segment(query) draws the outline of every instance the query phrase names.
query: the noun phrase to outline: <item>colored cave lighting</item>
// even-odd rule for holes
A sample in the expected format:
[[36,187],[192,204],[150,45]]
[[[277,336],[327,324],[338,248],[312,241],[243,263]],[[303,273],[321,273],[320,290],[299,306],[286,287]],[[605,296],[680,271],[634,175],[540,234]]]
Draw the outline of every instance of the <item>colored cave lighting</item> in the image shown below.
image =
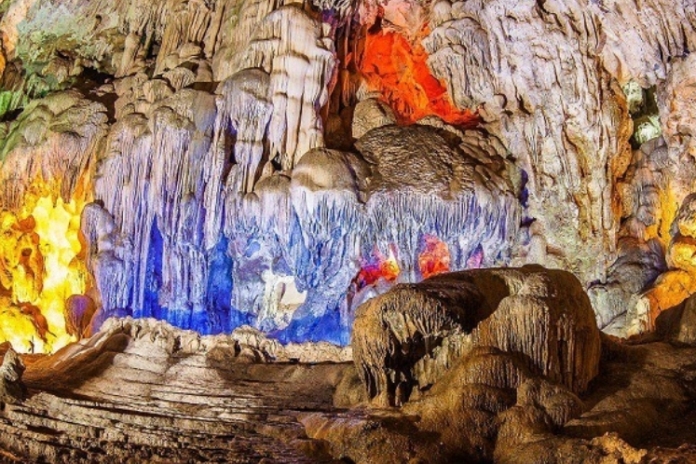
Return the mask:
[[[479,117],[473,112],[456,108],[442,83],[433,76],[427,64],[427,53],[418,39],[412,44],[407,38],[393,31],[378,30],[377,32],[368,32],[365,41],[364,51],[358,62],[359,71],[366,77],[368,85],[371,89],[381,91],[386,101],[391,107],[402,124],[411,124],[426,116],[436,115],[451,124],[470,127],[477,124]],[[428,34],[427,27],[420,35]]]
[[355,280],[358,290],[375,284],[381,279],[387,282],[394,282],[398,277],[400,273],[400,269],[394,255],[393,250],[390,249],[387,257],[378,250],[375,250],[369,260],[364,260],[360,271]]
[[440,240],[435,235],[426,235],[423,239],[423,251],[419,254],[418,263],[420,272],[423,278],[427,278],[436,275],[450,271],[450,254],[446,243]]
[[45,196],[26,203],[33,206],[26,207],[18,219],[13,213],[3,212],[0,221],[0,342],[10,341],[17,352],[51,353],[75,340],[66,331],[64,314],[65,300],[71,295],[84,293],[86,285],[86,273],[83,262],[77,258],[82,246],[78,237],[81,207],[74,200],[66,204],[60,199],[54,202],[52,197]]

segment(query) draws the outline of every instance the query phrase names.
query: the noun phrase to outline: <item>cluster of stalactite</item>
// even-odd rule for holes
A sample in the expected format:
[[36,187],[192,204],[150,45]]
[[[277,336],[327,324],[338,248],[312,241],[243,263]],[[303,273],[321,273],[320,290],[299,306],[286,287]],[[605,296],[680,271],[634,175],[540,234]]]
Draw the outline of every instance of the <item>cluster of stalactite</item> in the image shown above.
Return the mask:
[[[636,11],[579,0],[571,2],[439,1],[430,4],[408,1],[347,1],[177,0],[55,3],[41,0],[14,0],[1,10],[2,51],[0,204],[8,214],[6,231],[27,243],[27,255],[3,257],[3,283],[14,315],[36,328],[37,338],[26,350],[57,337],[82,336],[109,316],[153,316],[209,334],[249,323],[286,339],[326,339],[346,343],[356,305],[400,282],[412,282],[450,270],[534,262],[573,271],[590,291],[601,326],[610,326],[627,314],[648,329],[659,312],[674,303],[666,290],[690,278],[688,214],[689,175],[694,171],[690,133],[693,72],[687,52],[694,40],[694,17],[686,2],[650,1]],[[648,88],[655,104],[635,104],[630,88]],[[658,114],[663,133],[659,142],[652,138]],[[59,290],[52,289],[55,278],[72,283]]]

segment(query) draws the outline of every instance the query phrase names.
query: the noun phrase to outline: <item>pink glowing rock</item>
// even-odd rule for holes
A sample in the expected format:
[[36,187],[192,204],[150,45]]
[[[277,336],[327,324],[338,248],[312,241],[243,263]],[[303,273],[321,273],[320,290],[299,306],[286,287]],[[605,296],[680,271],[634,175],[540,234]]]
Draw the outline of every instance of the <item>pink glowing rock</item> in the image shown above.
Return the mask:
[[94,301],[88,295],[72,295],[66,300],[65,307],[65,317],[67,333],[76,337],[79,339],[83,338],[87,338],[92,335],[92,321],[97,309]]

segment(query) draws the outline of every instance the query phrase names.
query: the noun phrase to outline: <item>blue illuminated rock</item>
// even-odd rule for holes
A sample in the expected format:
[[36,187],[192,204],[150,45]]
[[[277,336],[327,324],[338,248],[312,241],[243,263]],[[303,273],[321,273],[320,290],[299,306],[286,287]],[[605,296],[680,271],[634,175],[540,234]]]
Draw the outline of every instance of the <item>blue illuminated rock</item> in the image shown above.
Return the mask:
[[[387,126],[370,131],[359,141],[357,154],[316,148],[303,155],[291,173],[279,172],[254,179],[254,170],[241,169],[247,162],[230,166],[223,148],[229,129],[225,122],[229,117],[240,130],[241,116],[229,116],[237,91],[264,74],[259,72],[228,79],[215,107],[208,95],[190,90],[159,94],[152,103],[138,96],[139,87],[122,87],[123,98],[139,98],[139,105],[152,107],[151,119],[125,113],[108,138],[112,153],[101,162],[96,189],[105,206],[89,205],[83,215],[83,232],[93,252],[87,258],[101,296],[100,321],[113,314],[163,318],[178,326],[212,334],[249,323],[286,341],[323,340],[347,344],[354,311],[359,303],[390,286],[379,279],[366,285],[355,283],[363,265],[375,252],[392,253],[399,269],[397,282],[420,281],[419,256],[424,250],[424,237],[436,237],[448,250],[448,269],[464,269],[476,254],[478,266],[507,263],[519,223],[519,204],[498,146],[481,132],[452,133],[429,126],[400,127]],[[237,145],[259,139],[263,126],[243,129],[251,135],[235,137]],[[264,105],[264,99],[243,97],[251,105]]]

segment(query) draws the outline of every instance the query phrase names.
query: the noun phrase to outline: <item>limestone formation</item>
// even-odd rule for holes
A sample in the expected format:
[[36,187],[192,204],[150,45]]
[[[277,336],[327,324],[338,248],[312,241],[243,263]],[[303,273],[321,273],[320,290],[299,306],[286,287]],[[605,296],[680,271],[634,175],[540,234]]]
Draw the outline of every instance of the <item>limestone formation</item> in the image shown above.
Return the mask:
[[[520,462],[638,462],[642,459],[690,458],[694,452],[687,446],[677,448],[692,432],[686,425],[693,413],[694,348],[676,349],[662,342],[631,346],[604,340],[603,371],[582,400],[563,386],[545,379],[519,354],[478,346],[459,359],[430,387],[398,409],[385,410],[357,404],[367,399],[359,394],[365,390],[345,351],[325,345],[284,346],[251,328],[241,328],[230,336],[204,336],[152,319],[112,319],[104,323],[102,331],[51,356],[28,358],[23,380],[34,393],[21,404],[7,403],[0,411],[0,447],[15,460],[47,459],[53,462],[107,462],[113,458],[203,462],[213,460],[266,459],[272,462],[318,462],[346,458],[358,463],[410,462],[413,458],[430,463],[491,461]],[[650,441],[654,435],[674,437],[661,448]],[[97,447],[93,440],[97,433],[101,438]],[[297,352],[307,356],[298,363]]]
[[[288,331],[287,339],[330,339],[347,343],[353,308],[380,288],[353,284],[376,254],[397,253],[405,280],[419,279],[418,261],[431,235],[446,244],[450,268],[459,269],[471,262],[486,265],[507,262],[520,215],[511,178],[519,175],[506,160],[505,149],[482,132],[449,132],[446,138],[423,126],[411,134],[392,127],[376,137],[409,137],[409,144],[437,149],[438,156],[425,172],[420,164],[429,156],[424,149],[410,168],[428,174],[433,184],[411,201],[409,188],[401,191],[403,207],[392,211],[388,189],[401,190],[398,181],[380,187],[404,158],[386,158],[369,169],[359,153],[345,152],[331,156],[349,159],[348,175],[331,172],[332,178],[354,179],[351,188],[342,192],[337,183],[316,183],[324,160],[300,159],[324,145],[319,108],[327,102],[334,77],[333,32],[329,27],[293,5],[275,10],[269,5],[244,5],[240,20],[246,25],[237,32],[220,31],[220,23],[233,20],[221,2],[196,12],[183,3],[172,11],[172,22],[160,23],[161,3],[142,8],[125,1],[107,22],[97,10],[78,5],[54,15],[62,19],[78,13],[96,22],[96,29],[77,36],[69,34],[64,39],[87,43],[113,34],[114,43],[102,43],[107,51],[122,39],[123,53],[114,57],[114,68],[92,60],[91,65],[118,77],[91,90],[89,96],[105,103],[86,108],[101,125],[89,142],[99,145],[98,154],[79,148],[81,167],[69,172],[64,201],[79,195],[84,239],[85,286],[74,293],[88,292],[99,308],[94,321],[97,326],[111,315],[157,316],[206,333],[226,332],[245,322],[268,331]],[[235,43],[235,64],[226,70],[212,57],[213,78],[222,82],[200,80],[204,58],[227,53]],[[29,13],[31,27],[46,27],[41,15],[51,13],[49,4]],[[404,232],[394,233],[379,219],[385,211],[395,216]],[[45,121],[66,138],[61,114],[47,113]],[[301,28],[308,40],[291,40],[282,28]],[[18,144],[7,142],[8,162],[21,154]],[[493,215],[487,223],[463,219],[483,212]],[[335,218],[351,217],[339,234],[333,227]],[[323,316],[332,321],[324,332],[312,328]],[[307,69],[287,63],[304,55]],[[44,38],[36,35],[27,50],[42,46]],[[52,96],[35,107],[51,107],[59,96]],[[158,43],[159,56],[147,56],[154,41]],[[303,180],[309,175],[315,183],[307,193]],[[11,195],[27,202],[22,188]],[[254,29],[255,37],[243,37],[240,31]],[[39,111],[30,106],[22,121]],[[96,61],[93,48],[81,54]],[[90,124],[75,120],[78,127],[91,128]],[[110,118],[106,137],[103,117]],[[301,83],[307,87],[289,96]],[[109,29],[116,19],[121,29]],[[16,139],[12,125],[9,141]],[[164,26],[161,36],[152,32]],[[205,47],[193,45],[203,39]],[[144,70],[153,67],[150,77]]]
[[[433,6],[432,31],[424,43],[430,54],[429,63],[436,75],[445,80],[455,103],[463,107],[482,106],[481,114],[488,130],[499,136],[506,146],[514,148],[529,179],[529,215],[540,221],[532,233],[544,240],[544,253],[536,259],[542,263],[557,263],[580,274],[582,283],[604,279],[605,265],[596,273],[596,262],[610,256],[614,250],[616,225],[613,209],[613,187],[615,179],[622,175],[622,164],[627,155],[628,121],[622,95],[611,83],[611,76],[623,85],[631,78],[648,88],[670,73],[672,59],[681,57],[694,38],[694,19],[688,2],[649,2],[644,8],[627,6],[623,3],[600,4],[589,2],[519,2],[512,6],[504,1],[490,2],[440,2]],[[554,204],[565,205],[556,212],[550,211]]]
[[[475,270],[437,276],[418,284],[398,286],[393,290],[364,304],[357,312],[352,342],[356,365],[371,397],[376,397],[379,405],[400,404],[407,400],[414,385],[424,389],[437,382],[447,369],[477,346],[492,346],[508,352],[521,354],[531,369],[576,392],[583,392],[598,372],[600,341],[591,306],[578,281],[568,273],[527,267],[518,269]],[[518,386],[505,384],[507,388]]]
[[392,110],[386,104],[375,98],[368,98],[358,103],[355,108],[353,117],[352,128],[352,135],[354,139],[359,139],[372,129],[396,123],[396,118]]
[[[306,364],[262,358],[262,364],[249,363],[245,353],[268,354],[265,348],[257,349],[229,336],[205,337],[190,331],[181,331],[159,320],[108,320],[103,332],[65,348],[52,356],[30,360],[23,377],[33,394],[20,404],[4,404],[0,409],[0,446],[3,461],[10,455],[27,462],[39,461],[84,463],[111,462],[115,459],[176,462],[251,461],[311,463],[330,459],[323,446],[308,439],[295,415],[305,411],[332,411],[334,387],[343,380],[343,372],[351,364],[329,362]],[[312,349],[302,350],[307,355]]]
[[98,142],[104,135],[106,119],[105,108],[100,104],[85,98],[77,91],[68,91],[54,94],[44,99],[33,102],[19,118],[8,125],[7,131],[2,140],[2,149],[3,168],[0,173],[3,191],[1,203],[5,209],[17,212],[31,199],[30,188],[40,195],[51,194],[62,197],[67,203],[89,175]]
[[65,307],[65,312],[66,330],[68,334],[74,336],[79,339],[92,336],[93,322],[94,315],[97,309],[94,301],[88,295],[72,295],[66,300]]
[[[605,340],[604,370],[598,379],[600,388],[593,388],[582,400],[564,387],[541,379],[531,371],[518,355],[487,347],[476,348],[463,358],[418,399],[413,399],[397,410],[359,409],[336,415],[318,412],[303,416],[302,421],[311,437],[328,441],[333,456],[344,456],[358,463],[379,462],[470,462],[593,463],[616,462],[666,462],[667,456],[687,462],[694,451],[690,445],[668,449],[652,448],[656,433],[662,437],[658,442],[665,443],[665,435],[674,436],[676,444],[686,440],[691,432],[680,417],[688,410],[691,389],[682,382],[693,375],[692,349],[677,350],[664,344],[625,346]],[[438,446],[434,447],[427,434],[437,434]],[[410,446],[404,445],[408,435]]]
[[[291,177],[275,174],[260,181],[253,195],[227,199],[224,233],[235,245],[234,279],[245,291],[233,290],[233,305],[251,316],[262,313],[260,305],[275,288],[275,280],[293,276],[297,293],[307,292],[303,301],[289,321],[276,327],[287,331],[289,340],[313,336],[301,325],[325,316],[341,328],[340,336],[332,340],[346,342],[353,311],[372,288],[354,282],[379,254],[398,253],[398,268],[404,280],[416,280],[420,272],[418,260],[424,249],[424,236],[433,236],[446,245],[453,269],[462,269],[473,256],[485,265],[505,260],[509,249],[498,247],[500,236],[514,236],[518,211],[514,201],[513,187],[503,159],[490,160],[496,145],[483,143],[475,132],[450,140],[432,127],[423,126],[406,130],[392,125],[372,130],[357,145],[362,154],[316,149],[307,153],[294,169]],[[402,153],[379,145],[384,138],[402,141],[408,152]],[[489,215],[489,222],[466,221],[484,211]],[[412,182],[416,175],[428,182]],[[258,272],[267,277],[259,283]],[[345,224],[340,229],[334,225],[338,222]]]
[[[693,295],[696,291],[696,145],[694,141],[696,6],[693,0],[311,0],[5,0],[0,7],[0,351],[12,344],[12,373],[25,361],[31,396],[25,403],[0,407],[0,460],[65,462],[160,461],[165,462],[349,460],[355,462],[632,462],[693,457],[693,438],[680,430],[693,419]],[[609,335],[637,337],[625,345],[605,336],[601,361],[598,327]]]
[[4,354],[2,365],[0,365],[0,403],[19,403],[25,400],[26,394],[26,388],[22,382],[22,378],[25,368],[24,364],[18,355],[11,347]]
[[649,288],[661,274],[667,270],[665,259],[665,242],[669,240],[673,206],[669,201],[670,194],[666,192],[670,183],[668,149],[661,137],[641,145],[640,149],[634,151],[632,161],[623,179],[617,186],[623,203],[622,208],[624,214],[617,244],[617,258],[608,269],[605,281],[595,283],[589,287],[589,294],[596,312],[598,324],[604,330],[623,335],[626,330],[626,313],[632,313],[641,293]]
[[[410,462],[415,459],[425,462],[484,462],[490,460],[507,463],[624,462],[663,462],[659,456],[669,456],[688,461],[691,452],[688,445],[669,451],[635,448],[627,443],[647,443],[655,433],[677,433],[682,441],[685,436],[684,422],[672,427],[658,417],[686,409],[693,391],[682,381],[694,375],[693,363],[689,361],[692,351],[677,350],[665,344],[623,345],[605,338],[602,372],[582,400],[562,385],[548,381],[514,348],[509,352],[486,346],[475,347],[456,359],[428,389],[410,398],[400,409],[355,411],[334,417],[325,413],[312,413],[301,419],[311,437],[328,441],[333,456],[345,456],[356,462]],[[400,301],[404,311],[400,319],[392,315],[384,318],[382,331],[392,334],[392,340],[381,340],[394,359],[420,347],[425,359],[438,359],[438,350],[448,351],[445,343],[434,349],[422,342],[424,337],[411,337],[409,345],[393,345],[396,338],[410,332],[415,333],[414,310],[408,308],[408,301]],[[462,272],[426,280],[420,287],[442,293],[442,281],[451,275],[450,286],[466,294],[466,283],[462,288]],[[487,280],[479,279],[479,288],[486,289],[502,284],[489,276]],[[380,443],[402,443],[405,434],[411,438],[411,446],[390,448]],[[443,310],[430,304],[421,314],[441,314]],[[530,277],[525,286],[538,291],[544,288]],[[426,437],[429,432],[437,435],[439,441],[436,450]],[[398,287],[379,298],[383,305],[390,295],[404,290]],[[356,360],[365,359],[356,347]],[[392,366],[386,371],[394,374],[399,371]],[[518,289],[526,284],[517,279]],[[430,282],[440,280],[439,287]]]
[[[693,108],[691,104],[695,97],[693,85],[695,77],[692,65],[694,61],[693,55],[689,54],[675,59],[672,70],[666,77],[664,85],[658,87],[659,97],[662,103],[660,107],[660,117],[664,135],[667,140],[671,159],[676,160],[686,160],[688,156],[693,158],[696,153],[693,137],[694,126],[693,119]],[[691,168],[691,163],[683,163],[680,169],[674,169],[674,173],[679,181],[687,183],[690,170],[684,173],[683,168]],[[679,186],[689,188],[692,186],[687,184]],[[682,195],[686,192],[682,191]]]
[[[100,308],[96,322],[113,315],[157,316],[207,333],[226,331],[245,323],[295,339],[328,337],[311,326],[326,316],[334,326],[330,339],[347,341],[352,313],[360,302],[387,289],[394,280],[415,281],[425,276],[417,265],[438,237],[450,255],[424,267],[448,269],[536,262],[572,270],[591,291],[600,326],[625,335],[625,311],[643,312],[642,294],[664,270],[662,262],[676,208],[691,191],[688,105],[692,68],[685,52],[695,37],[690,2],[650,1],[643,9],[583,2],[448,2],[349,2],[281,3],[262,0],[74,2],[20,1],[9,1],[0,21],[5,65],[0,88],[4,162],[0,174],[5,190],[0,203],[13,211],[32,202],[38,171],[53,197],[85,204],[95,199],[114,223],[99,260],[86,257],[85,288]],[[307,193],[302,179],[327,175],[315,155],[324,148],[342,151],[322,161],[348,169],[353,191],[317,181]],[[659,112],[665,145],[653,139],[631,155],[629,138],[635,143],[641,116],[656,119]],[[375,261],[386,261],[393,254],[402,277],[363,279]],[[657,96],[649,112],[642,111],[648,94]],[[424,96],[433,106],[407,107]],[[392,124],[407,121],[420,123],[407,129]],[[401,56],[400,70],[389,68]],[[94,218],[85,212],[84,227]]]
[[358,309],[353,329],[352,345],[358,370],[367,387],[368,395],[383,405],[397,405],[407,400],[413,386],[417,381],[412,368],[421,358],[432,355],[434,350],[449,336],[473,329],[478,321],[484,319],[490,311],[482,295],[474,285],[464,281],[457,289],[430,281],[416,285],[400,285],[381,297],[374,298]]
[[696,291],[696,286],[693,277],[696,272],[693,260],[696,249],[694,242],[696,231],[694,227],[694,214],[696,206],[696,197],[692,194],[685,198],[679,209],[672,225],[671,232],[672,239],[667,250],[667,263],[670,269],[659,276],[652,287],[648,288],[640,297],[628,314],[629,326],[627,330],[628,334],[633,335],[654,331],[656,327],[656,322],[661,313],[677,307]]

